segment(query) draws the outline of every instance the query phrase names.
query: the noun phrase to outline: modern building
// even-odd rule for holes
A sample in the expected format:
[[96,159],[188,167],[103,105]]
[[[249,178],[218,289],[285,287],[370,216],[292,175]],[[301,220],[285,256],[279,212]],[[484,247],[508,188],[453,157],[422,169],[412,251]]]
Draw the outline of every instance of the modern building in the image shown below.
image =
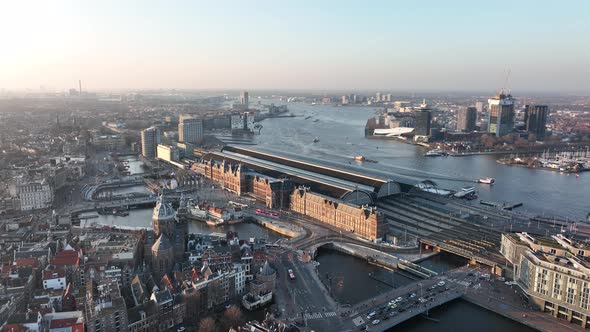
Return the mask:
[[489,108],[488,113],[488,131],[498,137],[504,136],[512,132],[514,128],[514,119],[515,115],[514,110],[514,100],[510,94],[505,94],[503,92],[488,100],[488,104]]
[[196,143],[200,141],[203,137],[203,123],[201,119],[197,119],[192,117],[188,115],[182,115],[179,117],[178,132],[178,137],[180,142],[187,143]]
[[242,105],[244,109],[248,109],[249,103],[249,99],[248,92],[246,91],[244,91],[240,93],[240,105]]
[[142,155],[147,158],[154,159],[157,157],[157,146],[161,141],[161,133],[158,127],[152,126],[152,127],[142,130],[141,133]]
[[546,105],[525,105],[525,128],[527,132],[531,133],[536,135],[537,139],[541,141],[545,139],[546,133],[546,129],[547,117],[549,113],[549,107]]
[[429,106],[424,100],[419,109],[415,113],[415,124],[414,135],[421,136],[430,136],[430,131],[432,116],[432,110]]
[[590,326],[590,267],[590,249],[586,244],[578,243],[559,234],[551,237],[534,236],[526,233],[508,233],[502,235],[501,246],[501,254],[512,264],[515,283],[545,312],[549,312],[555,317],[580,325],[584,328]]
[[484,103],[479,101],[475,103],[475,107],[477,111],[477,114],[480,115],[484,113]]
[[157,149],[157,158],[166,161],[170,162],[171,161],[175,161],[179,160],[179,149],[175,146],[166,145],[162,144],[158,144]]
[[457,121],[457,131],[466,132],[470,132],[474,131],[476,127],[477,113],[477,109],[474,107],[463,107],[458,110]]

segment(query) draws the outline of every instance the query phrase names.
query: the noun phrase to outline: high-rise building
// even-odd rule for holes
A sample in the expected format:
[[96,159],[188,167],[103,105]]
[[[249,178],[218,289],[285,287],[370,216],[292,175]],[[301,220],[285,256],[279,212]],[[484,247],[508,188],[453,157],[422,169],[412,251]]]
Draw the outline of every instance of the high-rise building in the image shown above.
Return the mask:
[[503,92],[488,100],[489,109],[488,110],[488,131],[498,137],[504,136],[512,132],[514,128],[514,100],[510,94],[504,94]]
[[240,104],[244,106],[244,109],[248,109],[249,100],[248,93],[247,91],[244,91],[240,93]]
[[382,97],[381,98],[381,93],[379,92],[377,92],[375,97],[375,101],[378,102],[380,102]]
[[180,142],[187,143],[196,143],[203,138],[203,125],[202,120],[194,118],[188,115],[180,115],[179,119],[178,130],[178,138]]
[[482,102],[476,102],[475,105],[476,111],[477,109],[477,114],[479,115],[483,114],[484,110],[484,103]]
[[549,109],[547,105],[525,105],[525,127],[528,132],[536,135],[537,139],[541,141],[545,139],[546,131],[546,125]]
[[157,146],[161,140],[161,135],[160,131],[158,127],[153,126],[141,131],[142,155],[147,158],[155,159],[156,157]]
[[457,131],[467,132],[471,132],[475,130],[477,115],[477,111],[475,107],[463,107],[458,110],[457,121]]
[[415,124],[414,135],[427,136],[430,134],[430,129],[432,117],[431,109],[428,104],[424,101],[419,108],[415,113]]

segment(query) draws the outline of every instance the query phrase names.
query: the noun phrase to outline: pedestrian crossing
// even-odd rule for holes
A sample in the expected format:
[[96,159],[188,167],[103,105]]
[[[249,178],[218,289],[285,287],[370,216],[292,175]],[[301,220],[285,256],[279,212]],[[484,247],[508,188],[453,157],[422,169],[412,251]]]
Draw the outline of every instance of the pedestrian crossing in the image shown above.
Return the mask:
[[325,312],[324,311],[323,316],[321,312],[311,313],[307,313],[304,315],[305,319],[311,320],[312,319],[319,319],[323,318],[336,317],[337,315],[337,313],[332,311],[333,312]]

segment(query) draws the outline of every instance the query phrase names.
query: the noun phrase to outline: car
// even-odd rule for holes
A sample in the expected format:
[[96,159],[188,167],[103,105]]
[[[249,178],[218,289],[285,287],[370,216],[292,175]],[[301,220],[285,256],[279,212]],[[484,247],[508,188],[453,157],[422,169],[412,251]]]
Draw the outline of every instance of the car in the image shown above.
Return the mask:
[[440,283],[439,281],[437,285],[442,287],[443,285],[444,287],[445,283],[444,281],[440,281]]
[[392,309],[393,309],[397,308],[397,304],[393,304],[389,307]]
[[403,299],[401,296],[397,298],[396,297],[395,302],[399,302],[403,301]]
[[410,298],[415,298],[417,295],[414,293],[413,292],[410,296]]
[[374,325],[378,325],[380,322],[380,320],[376,319],[378,320],[373,320],[372,323]]
[[393,311],[389,313],[388,316],[391,317],[395,316],[398,312],[397,311]]
[[505,282],[507,280],[503,277],[499,277],[498,280],[502,282]]
[[376,312],[374,311],[371,312],[367,314],[367,319],[369,320],[376,315]]

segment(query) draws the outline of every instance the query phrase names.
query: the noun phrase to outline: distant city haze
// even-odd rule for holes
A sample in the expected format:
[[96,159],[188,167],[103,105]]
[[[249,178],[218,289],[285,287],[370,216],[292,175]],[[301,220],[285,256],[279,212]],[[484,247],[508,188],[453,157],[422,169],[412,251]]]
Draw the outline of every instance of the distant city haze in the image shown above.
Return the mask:
[[84,89],[332,89],[352,90],[373,89],[456,91],[492,91],[504,87],[516,90],[558,92],[590,92],[590,1],[300,1],[145,1],[4,1],[0,6],[0,89],[62,90],[77,87],[80,78]]

